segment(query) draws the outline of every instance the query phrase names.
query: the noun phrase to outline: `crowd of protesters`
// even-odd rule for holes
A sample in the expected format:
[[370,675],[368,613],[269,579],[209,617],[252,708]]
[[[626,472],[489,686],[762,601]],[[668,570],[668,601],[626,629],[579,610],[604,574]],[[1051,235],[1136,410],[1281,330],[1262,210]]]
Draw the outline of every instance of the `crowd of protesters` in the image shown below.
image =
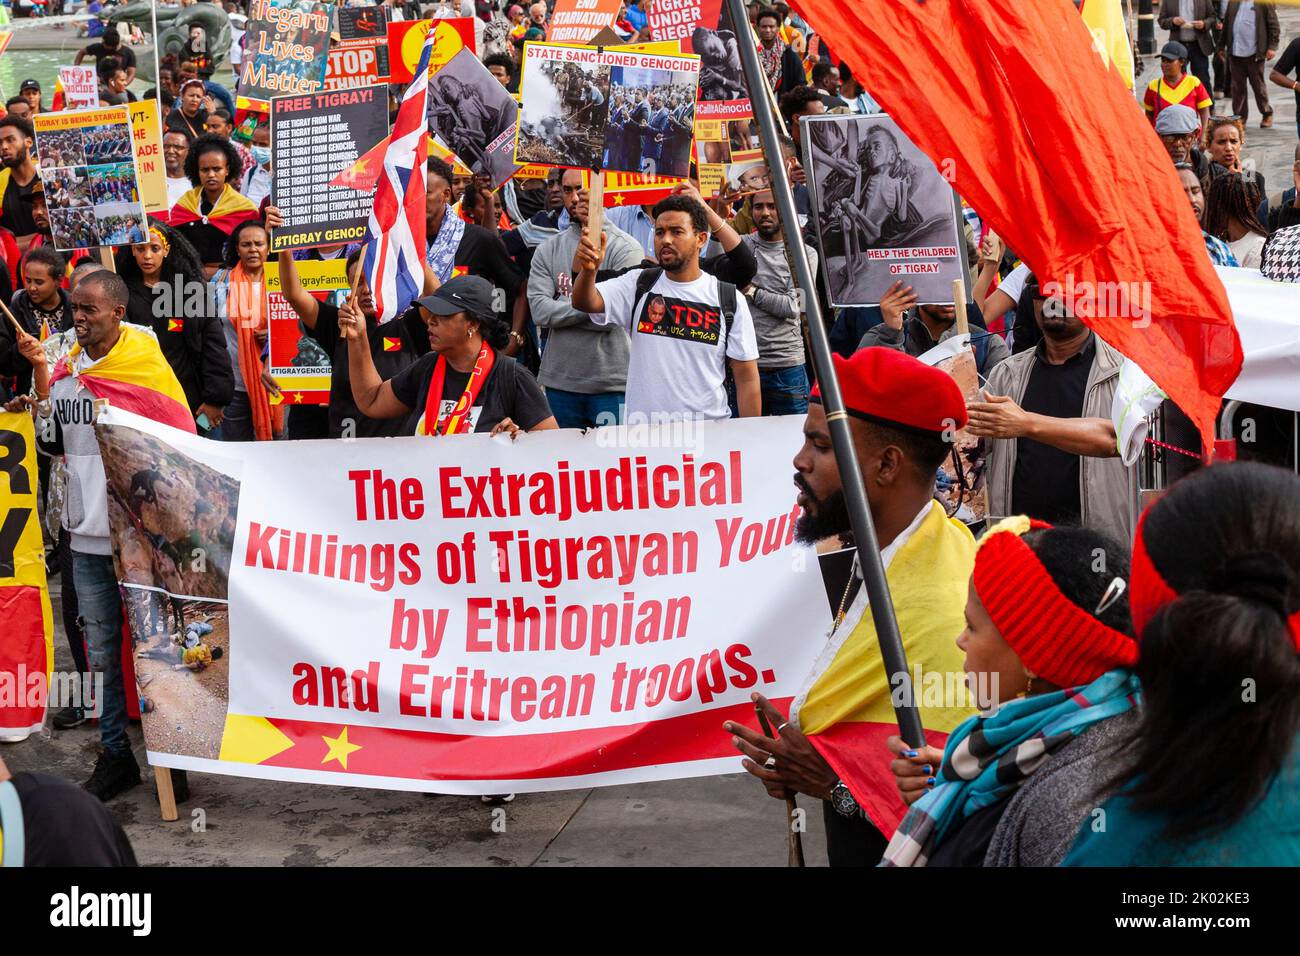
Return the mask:
[[[74,389],[54,368],[89,369],[127,341],[140,359],[170,370],[201,436],[227,442],[519,433],[682,419],[807,415],[796,462],[804,541],[849,534],[843,495],[806,343],[802,301],[826,290],[798,288],[786,245],[801,240],[816,271],[818,246],[798,151],[802,118],[828,112],[878,112],[870,94],[802,20],[782,4],[750,7],[750,36],[789,133],[779,158],[793,182],[799,222],[783,221],[772,189],[704,200],[691,168],[667,199],[611,211],[594,240],[584,173],[569,169],[500,186],[435,157],[426,166],[427,251],[418,299],[392,321],[379,322],[357,245],[324,245],[292,255],[270,253],[270,235],[284,220],[270,200],[271,132],[267,116],[239,114],[205,47],[165,56],[150,96],[162,106],[169,213],[151,219],[142,241],[118,248],[112,272],[94,257],[54,251],[30,116],[48,108],[38,81],[25,81],[0,122],[0,290],[15,319],[0,324],[0,399],[56,424],[41,472],[63,525],[49,543],[48,570],[62,576],[63,618],[77,666],[106,672],[101,754],[85,788],[104,802],[141,783],[124,718],[120,668],[109,666],[119,639],[103,474],[92,432],[51,405],[51,393]],[[783,714],[775,740],[729,725],[748,768],[774,796],[809,795],[824,801],[832,863],[1025,865],[1300,861],[1295,750],[1300,723],[1300,525],[1294,459],[1209,467],[1181,480],[1135,525],[1132,469],[1120,459],[1110,412],[1123,360],[972,215],[965,231],[974,292],[969,315],[984,391],[979,402],[952,398],[915,358],[957,333],[955,308],[923,303],[900,281],[874,307],[825,308],[881,547],[889,553],[919,541],[928,522],[954,523],[944,540],[970,581],[946,610],[955,626],[928,650],[973,674],[997,674],[1001,695],[994,710],[958,724],[944,748],[890,744],[862,758],[896,781],[902,824],[886,829]],[[1210,260],[1295,282],[1300,240],[1300,146],[1289,182],[1268,187],[1246,147],[1250,95],[1265,129],[1273,125],[1266,81],[1300,93],[1300,37],[1282,52],[1277,12],[1263,3],[1163,0],[1161,71],[1134,108],[1145,109],[1199,220]],[[384,0],[390,20],[473,14],[483,62],[516,94],[523,42],[544,38],[550,8],[491,1],[428,6]],[[285,406],[270,370],[264,274],[271,261],[302,332],[332,363],[327,405]],[[980,541],[932,504],[944,430],[954,417],[985,442],[989,515],[1016,516],[986,529]],[[96,59],[103,105],[132,101],[137,58],[112,28],[76,55]],[[343,260],[350,292],[319,297],[302,288],[301,259]],[[646,0],[626,0],[614,26],[625,39],[652,39]],[[681,310],[711,317],[702,337],[673,334]],[[52,716],[60,732],[85,723],[86,709],[69,705]],[[1088,830],[1087,815],[1104,802],[1112,824],[1104,833]],[[1241,705],[1240,676],[1256,678],[1259,704]],[[168,298],[161,291],[195,289],[203,306]],[[1105,575],[1087,570],[1100,553]]]

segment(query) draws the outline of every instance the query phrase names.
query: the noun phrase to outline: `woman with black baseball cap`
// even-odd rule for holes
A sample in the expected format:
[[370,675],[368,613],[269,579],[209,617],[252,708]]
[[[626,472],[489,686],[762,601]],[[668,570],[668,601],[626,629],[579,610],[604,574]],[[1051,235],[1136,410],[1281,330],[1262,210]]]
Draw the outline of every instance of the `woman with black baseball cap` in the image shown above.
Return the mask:
[[475,432],[511,434],[558,428],[542,390],[529,371],[498,351],[506,345],[509,332],[493,311],[493,286],[482,277],[465,275],[452,278],[417,303],[426,326],[432,351],[389,381],[381,381],[368,347],[363,320],[349,301],[339,311],[339,333],[349,342],[349,369],[354,400],[362,414],[376,419],[413,416],[412,433],[430,436]]

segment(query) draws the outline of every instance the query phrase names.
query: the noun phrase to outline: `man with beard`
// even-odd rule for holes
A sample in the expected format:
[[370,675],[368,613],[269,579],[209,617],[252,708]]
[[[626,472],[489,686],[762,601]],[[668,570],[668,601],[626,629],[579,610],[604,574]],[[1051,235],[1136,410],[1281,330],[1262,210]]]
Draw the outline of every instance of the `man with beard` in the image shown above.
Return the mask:
[[32,215],[31,203],[25,199],[39,184],[36,165],[31,155],[34,145],[34,129],[28,120],[8,115],[0,119],[0,215],[0,223],[14,235],[21,252],[25,252],[37,231]]
[[1034,319],[1043,336],[1036,348],[1013,355],[990,373],[984,401],[969,403],[970,433],[989,440],[986,473],[990,515],[1024,514],[1056,525],[1078,525],[1107,534],[1119,541],[1131,541],[1130,471],[1119,457],[1116,434],[1110,415],[1123,357],[1082,323],[1050,283],[1043,288],[1031,277],[1022,296],[1032,299]]
[[51,372],[48,401],[37,405],[39,443],[44,454],[64,457],[69,493],[60,519],[70,538],[73,578],[90,670],[103,680],[103,693],[95,696],[102,710],[99,720],[101,751],[85,789],[104,802],[141,782],[129,735],[121,655],[123,617],[109,524],[108,488],[95,430],[94,400],[111,397],[113,406],[192,433],[195,428],[182,389],[154,338],[133,326],[123,326],[129,297],[125,282],[117,274],[103,269],[84,275],[70,294],[76,344]]
[[[805,364],[799,293],[795,288],[786,251],[783,229],[772,191],[767,189],[754,194],[751,200],[751,212],[756,231],[742,236],[742,240],[752,251],[758,263],[758,271],[749,286],[742,290],[749,302],[758,343],[760,383],[763,415],[804,414],[807,410],[808,379]],[[810,270],[815,274],[818,265],[815,249],[806,247]]]
[[[946,437],[967,422],[962,394],[952,377],[898,351],[866,348],[847,359],[833,356],[899,630],[912,674],[943,679],[943,686],[963,688],[963,692],[917,698],[929,742],[934,746],[971,713],[965,691],[963,656],[954,639],[963,631],[968,580],[974,565],[975,541],[963,524],[947,517],[933,495],[935,473],[952,448]],[[894,784],[884,741],[896,731],[893,701],[899,683],[885,672],[868,600],[855,556],[824,650],[795,700],[788,720],[760,695],[755,695],[777,737],[771,738],[733,721],[722,725],[747,759],[742,764],[778,800],[802,793],[823,801],[828,857],[832,866],[875,866],[906,809]],[[819,392],[814,390],[803,427],[804,443],[793,461],[803,514],[794,529],[798,540],[809,545],[832,537],[848,538],[850,527],[841,476]]]
[[[594,323],[588,315],[572,307],[572,258],[588,220],[588,194],[585,170],[565,169],[561,177],[563,197],[570,216],[568,228],[541,244],[532,260],[528,284],[528,299],[535,326],[549,331],[538,378],[546,390],[548,402],[560,428],[584,428],[618,423],[627,378],[629,349],[627,334],[618,325]],[[640,245],[606,218],[601,226],[608,240],[602,269],[621,269],[639,265],[643,259]]]
[[[701,270],[700,255],[709,238],[710,218],[703,203],[693,196],[678,194],[664,199],[654,208],[656,268],[637,269],[598,283],[596,274],[605,256],[608,238],[603,232],[598,247],[587,234],[581,237],[574,260],[573,308],[588,314],[596,325],[616,324],[627,330],[631,338],[625,409],[627,424],[659,420],[724,419],[731,415],[725,384],[728,365],[733,373],[740,417],[757,416],[761,410],[757,346],[748,305],[733,284]],[[659,322],[649,321],[648,304],[657,295],[665,301],[665,318]]]

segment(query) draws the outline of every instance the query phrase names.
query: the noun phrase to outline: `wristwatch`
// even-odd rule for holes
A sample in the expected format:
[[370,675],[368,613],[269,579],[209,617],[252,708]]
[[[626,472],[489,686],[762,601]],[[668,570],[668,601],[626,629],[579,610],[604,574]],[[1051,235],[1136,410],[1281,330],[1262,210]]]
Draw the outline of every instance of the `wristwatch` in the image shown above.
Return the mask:
[[848,788],[841,779],[837,781],[830,791],[831,802],[835,811],[842,816],[848,818],[857,817],[860,813],[859,805]]
[[518,331],[512,329],[509,334],[512,339],[521,346],[525,344],[525,337]]

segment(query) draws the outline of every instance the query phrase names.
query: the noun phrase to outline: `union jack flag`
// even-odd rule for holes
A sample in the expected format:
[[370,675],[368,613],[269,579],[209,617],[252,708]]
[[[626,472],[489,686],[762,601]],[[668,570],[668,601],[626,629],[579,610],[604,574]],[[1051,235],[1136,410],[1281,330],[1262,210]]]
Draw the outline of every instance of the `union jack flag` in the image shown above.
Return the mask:
[[378,180],[363,259],[363,271],[373,297],[378,321],[383,322],[396,318],[419,295],[423,284],[423,268],[426,246],[425,189],[428,149],[427,112],[428,66],[435,41],[432,29],[426,38],[413,79],[403,96],[383,160],[383,173]]

